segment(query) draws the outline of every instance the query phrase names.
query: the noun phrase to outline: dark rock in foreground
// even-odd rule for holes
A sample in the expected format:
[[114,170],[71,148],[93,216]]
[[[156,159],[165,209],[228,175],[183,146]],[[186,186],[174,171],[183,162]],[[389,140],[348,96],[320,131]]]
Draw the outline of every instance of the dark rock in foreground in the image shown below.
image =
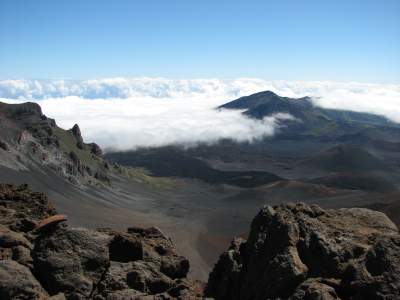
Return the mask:
[[384,214],[367,209],[356,208],[331,210],[323,210],[317,206],[310,206],[300,203],[263,208],[253,221],[248,240],[235,239],[228,250],[222,254],[210,276],[206,290],[206,294],[218,300],[297,299],[400,299],[400,236],[397,228]]
[[65,221],[64,216],[55,216],[57,213],[44,194],[30,192],[26,186],[18,186],[0,184],[0,299],[94,299],[98,300],[117,299],[201,299],[201,289],[186,277],[189,270],[189,263],[187,259],[177,254],[171,241],[158,228],[129,228],[127,232],[121,232],[110,229],[91,230],[80,228],[72,228],[64,223],[47,221],[47,226],[40,226],[42,220],[51,220],[50,216]]
[[[235,239],[228,250],[222,254],[210,276],[205,294],[218,300],[305,299],[400,299],[400,236],[397,228],[383,213],[360,208],[324,210],[319,207],[297,203],[263,208],[253,221],[248,240]],[[173,299],[190,300],[203,299],[201,285],[188,279],[189,260],[177,254],[171,241],[157,228],[130,227],[124,232],[106,228],[94,230],[68,227],[65,216],[59,215],[43,194],[31,192],[26,185],[19,186],[0,184],[0,299],[93,299],[97,300],[150,299]]]
[[29,269],[13,260],[0,260],[0,299],[47,299],[48,295],[35,278]]

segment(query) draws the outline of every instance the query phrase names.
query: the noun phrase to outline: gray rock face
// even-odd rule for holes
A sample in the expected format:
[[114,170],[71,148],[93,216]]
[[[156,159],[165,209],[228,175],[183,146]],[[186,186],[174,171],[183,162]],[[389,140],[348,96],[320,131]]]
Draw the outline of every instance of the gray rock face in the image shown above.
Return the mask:
[[109,166],[107,161],[102,156],[102,149],[96,143],[84,143],[79,125],[75,125],[69,130],[65,130],[57,126],[54,120],[43,115],[40,107],[37,103],[8,104],[0,102],[0,165],[17,171],[26,170],[38,171],[47,173],[50,169],[63,179],[80,187],[90,185],[102,185],[106,184],[110,186],[113,175],[125,176],[125,172],[120,172],[124,167]]
[[79,149],[83,149],[84,145],[83,140],[81,133],[81,131],[77,123],[72,127],[71,131],[74,136],[76,139],[76,144]]
[[76,153],[73,151],[71,151],[69,155],[70,158],[72,162],[71,166],[69,169],[70,173],[73,175],[77,175],[78,173],[83,176],[86,174],[84,173],[86,168],[85,166],[78,157]]
[[59,227],[51,233],[45,233],[37,237],[35,241],[35,246],[32,253],[34,268],[36,274],[42,284],[50,294],[56,294],[60,292],[64,292],[68,298],[86,299],[90,296],[94,288],[101,278],[103,273],[107,270],[109,263],[108,256],[107,237],[99,233],[83,229],[72,229]]
[[143,252],[144,260],[158,265],[161,272],[173,279],[183,278],[186,277],[190,267],[189,262],[185,257],[177,255],[177,254],[172,243],[158,228],[154,227],[144,229],[131,227],[132,228],[128,228],[128,233],[141,238],[143,242]]
[[10,300],[29,299],[36,300],[47,299],[48,297],[46,292],[32,274],[30,270],[26,267],[12,260],[0,260],[0,299],[5,300]]
[[300,203],[263,208],[252,222],[250,234],[247,241],[235,240],[227,251],[221,255],[210,276],[205,294],[218,299],[242,300],[275,299],[398,299],[400,295],[400,236],[397,228],[384,214],[366,209],[354,209],[323,210],[317,206],[310,206]]
[[200,299],[199,292],[196,290],[193,282],[187,280],[186,276],[189,270],[189,264],[187,259],[181,256],[177,255],[172,243],[160,230],[154,227],[150,228],[130,227],[126,233],[117,232],[109,229],[100,229],[101,232],[110,236],[109,248],[110,258],[110,266],[99,284],[95,293],[95,299],[146,299],[152,294],[155,298],[148,299]]

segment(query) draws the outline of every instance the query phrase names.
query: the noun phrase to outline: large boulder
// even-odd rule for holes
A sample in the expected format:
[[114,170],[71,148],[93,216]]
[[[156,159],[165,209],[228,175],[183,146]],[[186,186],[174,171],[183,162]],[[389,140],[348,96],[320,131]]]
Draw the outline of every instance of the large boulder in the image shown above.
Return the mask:
[[400,236],[397,228],[383,213],[361,208],[330,210],[324,210],[317,206],[310,206],[299,203],[263,208],[253,220],[250,233],[247,241],[235,240],[227,251],[222,254],[209,277],[206,294],[217,299],[243,300],[278,299],[400,299]]
[[143,258],[145,261],[153,263],[159,266],[160,271],[172,279],[182,278],[186,277],[189,271],[190,267],[189,261],[184,257],[177,254],[172,241],[168,238],[156,227],[147,228],[131,227],[127,229],[129,234],[136,236],[142,240],[143,250]]
[[94,295],[96,299],[200,299],[201,290],[195,287],[194,283],[186,278],[189,268],[189,264],[187,259],[178,255],[170,239],[165,236],[158,228],[154,227],[148,228],[134,227],[130,227],[127,232],[121,232],[105,228],[98,230],[110,237],[109,248],[110,266],[98,286]]
[[110,267],[99,287],[99,293],[105,295],[119,293],[122,291],[129,292],[126,290],[133,290],[137,294],[156,294],[165,292],[172,286],[173,282],[170,278],[160,272],[156,265],[150,264],[143,261],[134,261],[136,262],[124,263],[112,262]]
[[23,300],[27,299],[38,300],[43,300],[49,298],[46,292],[32,274],[30,270],[26,267],[12,260],[0,260],[0,299],[5,300]]
[[51,295],[63,292],[68,298],[79,299],[87,299],[91,294],[95,287],[101,279],[109,265],[108,240],[108,236],[97,232],[84,229],[65,228],[58,225],[55,229],[50,232],[44,232],[35,239],[35,246],[32,253],[35,274],[45,288]]
[[110,260],[120,262],[127,262],[139,260],[143,260],[143,247],[140,239],[135,236],[128,234],[120,233],[116,233],[112,239],[109,244]]
[[136,299],[136,297],[148,297],[152,296],[170,299],[197,299],[198,292],[194,290],[192,282],[186,280],[186,276],[189,266],[186,259],[177,255],[171,241],[167,238],[157,228],[131,228],[127,233],[104,228],[96,231],[69,227],[62,224],[54,224],[53,226],[41,229],[35,241],[32,253],[34,274],[51,296],[61,292],[69,299]]
[[11,259],[16,261],[25,266],[30,267],[32,266],[32,259],[30,255],[30,252],[33,246],[29,240],[25,237],[23,233],[13,231],[4,226],[0,224],[0,260],[7,259]]
[[0,299],[38,299],[61,300],[93,299],[97,300],[126,299],[175,299],[188,300],[201,299],[202,289],[186,277],[189,269],[189,263],[187,259],[177,254],[172,242],[156,227],[147,228],[133,227],[124,232],[107,228],[92,230],[68,227],[66,215],[59,215],[43,194],[31,192],[26,185],[18,186],[0,184]]

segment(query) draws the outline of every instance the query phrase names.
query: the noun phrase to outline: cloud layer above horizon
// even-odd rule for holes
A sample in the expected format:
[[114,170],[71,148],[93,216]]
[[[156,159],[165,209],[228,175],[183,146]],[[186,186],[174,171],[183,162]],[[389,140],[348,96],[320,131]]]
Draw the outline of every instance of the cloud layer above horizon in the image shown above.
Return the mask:
[[198,143],[212,143],[222,139],[230,139],[250,142],[263,137],[273,135],[277,128],[279,119],[291,118],[287,114],[271,116],[261,120],[253,120],[242,115],[239,111],[215,110],[215,107],[242,96],[266,90],[270,90],[282,96],[295,97],[312,96],[316,105],[326,107],[381,114],[396,122],[400,122],[400,85],[371,84],[328,82],[304,82],[270,81],[247,78],[232,80],[208,79],[198,79],[184,80],[157,78],[112,78],[93,80],[0,80],[0,101],[14,103],[29,101],[38,102],[47,116],[55,119],[60,127],[69,128],[78,122],[86,141],[95,141],[103,147],[124,150],[132,149],[143,146],[159,146],[173,144],[192,145]]

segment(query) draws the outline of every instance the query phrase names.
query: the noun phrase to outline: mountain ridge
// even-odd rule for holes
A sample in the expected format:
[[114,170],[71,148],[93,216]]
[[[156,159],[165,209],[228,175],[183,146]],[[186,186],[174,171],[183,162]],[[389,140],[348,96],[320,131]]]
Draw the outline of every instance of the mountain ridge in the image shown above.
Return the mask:
[[218,109],[246,109],[245,114],[250,117],[260,119],[266,116],[278,113],[288,113],[292,115],[296,118],[300,118],[304,122],[310,119],[343,122],[361,122],[382,125],[394,125],[396,124],[381,115],[369,113],[365,113],[348,110],[338,109],[329,109],[317,106],[310,96],[298,98],[283,97],[278,95],[271,91],[263,91],[236,99],[219,106]]

